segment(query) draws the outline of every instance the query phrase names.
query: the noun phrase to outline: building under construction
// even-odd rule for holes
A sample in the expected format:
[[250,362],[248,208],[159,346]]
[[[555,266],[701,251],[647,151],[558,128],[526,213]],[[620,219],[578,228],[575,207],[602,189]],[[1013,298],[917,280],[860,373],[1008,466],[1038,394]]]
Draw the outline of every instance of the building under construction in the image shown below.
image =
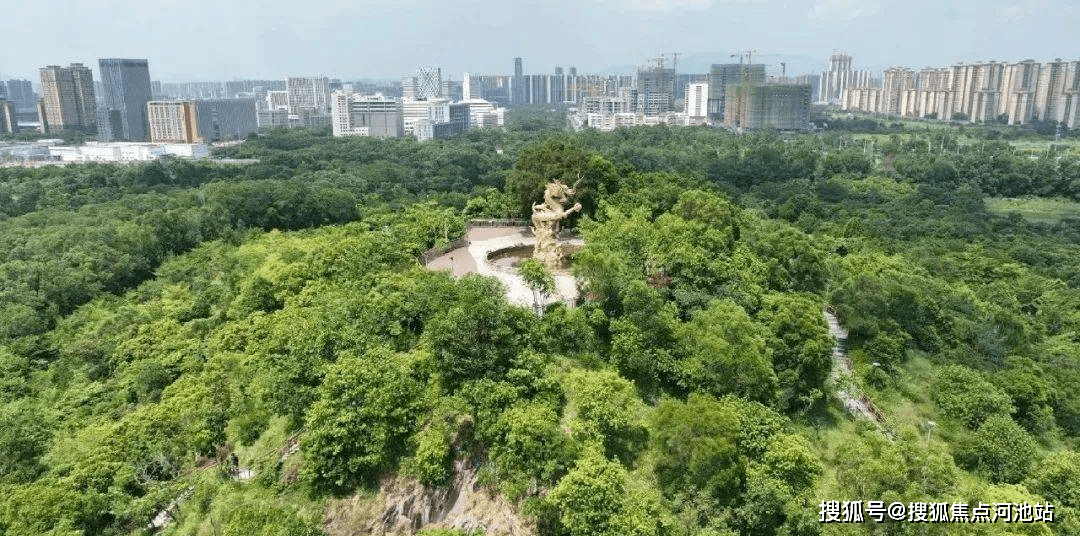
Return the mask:
[[656,66],[639,68],[637,72],[637,87],[638,109],[647,116],[655,116],[672,111],[675,92],[675,86],[676,72],[674,68],[667,68],[661,63]]
[[725,87],[725,107],[723,125],[728,128],[740,131],[766,129],[791,130],[803,130],[809,128],[809,112],[811,96],[810,85],[782,84],[761,84],[743,83],[741,84],[730,84]]
[[765,64],[733,63],[731,64],[712,64],[708,81],[709,86],[708,105],[708,120],[711,125],[718,126],[725,124],[726,98],[726,89],[728,85],[737,84],[762,85],[766,80]]

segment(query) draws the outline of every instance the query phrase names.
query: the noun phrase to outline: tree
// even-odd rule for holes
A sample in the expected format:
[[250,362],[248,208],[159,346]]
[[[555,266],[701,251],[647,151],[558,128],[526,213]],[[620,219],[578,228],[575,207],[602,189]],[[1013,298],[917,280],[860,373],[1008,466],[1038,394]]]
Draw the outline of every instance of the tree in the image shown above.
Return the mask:
[[538,312],[542,312],[541,297],[545,298],[550,295],[556,293],[557,289],[555,280],[551,273],[546,269],[544,265],[535,259],[529,258],[519,262],[517,266],[519,274],[532,291],[533,295],[534,307]]
[[1053,409],[1050,404],[1051,388],[1047,381],[1040,375],[1037,367],[1027,360],[1014,360],[1013,367],[991,375],[991,382],[1007,394],[1015,406],[1013,415],[1017,423],[1036,436],[1046,433],[1054,427]]
[[35,407],[26,399],[0,406],[0,452],[4,453],[0,458],[0,486],[4,483],[24,483],[33,481],[44,468],[38,460],[45,452],[52,434],[48,428],[39,409]]
[[559,426],[559,416],[553,408],[541,402],[524,402],[515,405],[497,417],[495,439],[489,447],[492,459],[502,480],[502,488],[505,495],[512,500],[541,486],[552,484],[565,473],[573,457],[574,444]]
[[410,375],[409,356],[396,355],[386,350],[378,349],[359,355],[345,355],[328,369],[323,385],[318,388],[319,398],[308,411],[307,420],[308,431],[301,445],[304,456],[303,470],[306,478],[316,489],[331,491],[348,491],[360,484],[372,483],[404,453],[404,447],[422,407],[421,398],[422,385]]
[[1050,454],[1034,467],[1033,473],[1026,481],[1027,487],[1036,493],[1043,495],[1047,500],[1060,505],[1072,508],[1080,509],[1080,453],[1073,451],[1059,451]]
[[571,187],[583,179],[586,172],[589,168],[589,155],[578,143],[567,137],[550,137],[540,143],[528,146],[522,150],[514,167],[506,176],[506,193],[512,197],[521,216],[528,217],[531,213],[533,204],[542,201],[546,183],[558,180]]
[[613,519],[624,509],[624,498],[626,491],[626,473],[618,463],[606,460],[598,451],[590,451],[578,460],[574,468],[552,489],[547,498],[559,511],[561,523],[571,536],[616,536],[611,525]]
[[318,523],[310,519],[306,519],[290,508],[271,504],[261,501],[241,500],[228,511],[222,520],[222,536],[325,536],[325,532],[319,527]]
[[989,417],[981,424],[975,433],[961,441],[957,455],[959,463],[979,473],[994,482],[1017,483],[1029,475],[1029,469],[1035,461],[1037,447],[1035,441],[1014,421],[1006,415],[997,414]]
[[769,294],[763,300],[763,307],[757,314],[757,320],[769,327],[772,336],[767,339],[767,346],[771,350],[773,367],[777,375],[779,387],[779,401],[782,407],[789,410],[805,410],[823,395],[832,366],[832,340],[822,314],[819,301],[805,295],[781,294]]
[[810,497],[817,479],[824,471],[805,437],[789,434],[779,434],[771,439],[761,461],[750,465],[747,470],[746,489],[743,504],[734,510],[734,524],[745,534],[792,534],[802,532],[807,524],[812,527],[818,522],[807,513],[807,505],[812,503]]
[[645,437],[645,429],[639,421],[638,413],[643,409],[632,383],[611,370],[594,372],[576,371],[567,376],[568,392],[576,409],[576,415],[570,425],[575,437],[588,441],[598,441],[603,445],[605,456],[617,458],[627,463],[631,463],[633,454],[641,447]]
[[1012,401],[1004,391],[987,381],[977,372],[959,365],[947,365],[938,370],[934,384],[933,396],[943,413],[957,419],[969,428],[976,429],[988,418],[995,415],[1008,415],[1013,411]]
[[736,412],[709,396],[695,393],[690,395],[686,403],[670,400],[663,401],[652,417],[652,436],[658,457],[655,469],[661,486],[667,495],[692,497],[700,494],[710,501],[717,501],[721,504],[731,504],[737,496],[745,469],[745,460],[739,453],[737,442],[740,432],[740,421]]
[[455,286],[450,307],[431,318],[424,330],[424,339],[432,350],[436,370],[442,374],[447,387],[452,389],[465,380],[484,377],[499,378],[505,374],[515,356],[530,345],[536,318],[525,309],[509,306],[505,301],[502,288],[497,279],[471,275],[460,280]]
[[708,392],[716,395],[735,394],[756,401],[772,401],[776,396],[777,378],[770,363],[768,349],[766,345],[767,332],[749,317],[743,309],[730,300],[713,301],[707,309],[696,312],[691,321],[678,328],[678,343],[680,386],[688,392],[695,391]]

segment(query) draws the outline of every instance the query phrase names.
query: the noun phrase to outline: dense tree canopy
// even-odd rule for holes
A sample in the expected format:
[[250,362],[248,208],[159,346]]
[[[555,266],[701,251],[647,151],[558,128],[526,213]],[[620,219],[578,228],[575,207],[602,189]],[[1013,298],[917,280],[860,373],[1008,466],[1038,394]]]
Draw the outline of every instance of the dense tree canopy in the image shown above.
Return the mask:
[[[562,116],[539,108],[518,114],[509,127],[423,143],[276,130],[227,149],[230,157],[256,159],[248,164],[170,160],[147,164],[0,168],[0,459],[0,535],[110,535],[142,532],[161,512],[173,513],[163,534],[336,534],[348,505],[367,505],[382,490],[424,486],[436,496],[467,480],[510,505],[543,535],[896,534],[1070,534],[1076,532],[1080,413],[1080,234],[1071,203],[1080,199],[1080,161],[1073,150],[1032,151],[991,129],[925,131],[863,120],[835,122],[826,132],[781,138],[770,132],[739,136],[704,128],[649,127],[576,133],[552,132]],[[462,236],[468,219],[527,215],[552,178],[575,186],[584,212],[567,223],[586,243],[572,258],[582,295],[576,304],[510,305],[496,279],[426,270],[415,261],[419,253]],[[1054,524],[819,524],[819,502],[830,500],[1053,502],[1062,521]],[[846,360],[836,359],[823,311],[832,311],[847,330]],[[843,412],[855,392],[883,415],[879,422]],[[526,267],[538,295],[550,286],[550,274]],[[999,211],[1005,195],[1024,208],[1024,214]],[[428,535],[464,533],[424,526]]]

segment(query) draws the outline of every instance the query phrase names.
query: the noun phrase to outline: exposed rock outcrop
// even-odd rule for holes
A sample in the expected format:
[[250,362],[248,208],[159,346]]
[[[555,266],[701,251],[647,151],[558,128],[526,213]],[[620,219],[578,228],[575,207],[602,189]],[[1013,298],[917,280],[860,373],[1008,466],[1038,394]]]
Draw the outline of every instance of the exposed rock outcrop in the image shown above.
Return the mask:
[[361,494],[328,503],[324,517],[324,529],[332,536],[372,535],[377,536],[404,536],[416,534],[421,529],[448,528],[472,531],[481,528],[486,536],[534,536],[536,532],[533,522],[518,515],[515,507],[498,494],[478,484],[476,471],[464,462],[455,463],[454,475],[449,486],[444,488],[427,487],[410,478],[399,477],[384,479],[376,496]]

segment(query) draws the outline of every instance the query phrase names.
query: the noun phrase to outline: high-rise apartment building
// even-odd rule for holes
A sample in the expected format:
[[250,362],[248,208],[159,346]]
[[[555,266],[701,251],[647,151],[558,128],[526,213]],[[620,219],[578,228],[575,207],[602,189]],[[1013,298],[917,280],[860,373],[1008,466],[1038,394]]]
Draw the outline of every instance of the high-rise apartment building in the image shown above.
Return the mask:
[[49,132],[54,132],[69,129],[96,130],[96,104],[92,72],[80,63],[73,63],[69,67],[49,66],[40,69],[44,110]]
[[866,70],[854,70],[852,66],[852,59],[850,55],[834,52],[829,59],[829,70],[821,73],[817,96],[818,102],[838,104],[844,99],[844,91],[849,88],[866,88],[877,87],[878,82],[874,80],[870,71]]
[[703,120],[707,117],[708,111],[708,103],[709,87],[707,83],[691,83],[686,86],[685,97],[685,111],[691,119]]
[[14,103],[6,100],[0,100],[0,134],[13,134],[17,132],[18,128],[18,123]]
[[967,120],[979,122],[1002,121],[1011,124],[1024,124],[1034,120],[1047,120],[1061,122],[1068,128],[1076,128],[1080,123],[1080,61],[1056,61],[1041,65],[1032,59],[1009,64],[1000,62],[959,63],[947,68],[927,67],[918,72],[904,68],[893,68],[885,71],[884,86],[877,96],[867,88],[848,88],[841,104],[848,110],[875,112],[908,117]]
[[850,87],[844,90],[841,105],[842,109],[852,111],[875,113],[880,110],[880,104],[882,89],[869,87]]
[[1040,120],[1064,122],[1068,128],[1077,128],[1080,103],[1077,98],[1080,91],[1080,61],[1064,61],[1057,59],[1042,66],[1037,87],[1036,100],[1036,114]]
[[152,93],[147,59],[109,58],[99,59],[99,68],[104,96],[103,100],[108,124],[106,129],[99,125],[99,136],[106,139],[119,139],[131,141],[147,141],[149,138],[147,110],[146,105],[151,99]]
[[197,114],[195,102],[187,101],[148,101],[147,106],[148,123],[151,142],[168,143],[196,143],[202,141],[197,130]]
[[841,97],[843,90],[847,88],[850,83],[853,76],[852,65],[852,58],[850,55],[834,52],[829,59],[830,69],[821,74],[820,94],[817,101],[826,103],[838,101]]
[[901,101],[904,91],[915,87],[915,70],[904,68],[888,68],[884,74],[881,101],[881,112],[886,114],[895,116],[900,114],[901,106]]
[[1003,97],[1000,103],[998,113],[1006,116],[1006,121],[1010,124],[1022,124],[1030,122],[1034,115],[1035,109],[1035,95],[1038,88],[1039,72],[1039,64],[1030,59],[1006,66],[1002,81],[1002,89]]

